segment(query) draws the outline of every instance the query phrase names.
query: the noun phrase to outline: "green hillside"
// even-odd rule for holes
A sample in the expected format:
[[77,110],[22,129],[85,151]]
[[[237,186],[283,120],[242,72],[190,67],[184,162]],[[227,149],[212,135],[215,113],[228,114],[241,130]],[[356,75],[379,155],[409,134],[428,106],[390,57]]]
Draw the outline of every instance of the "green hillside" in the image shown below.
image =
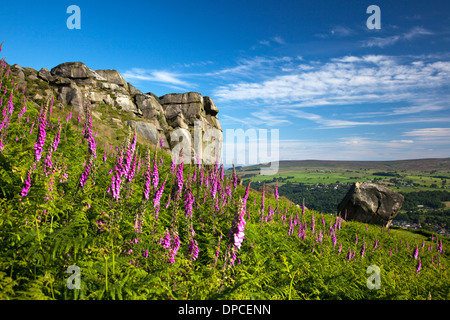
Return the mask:
[[84,116],[54,108],[51,101],[39,106],[27,100],[24,88],[18,87],[9,74],[7,64],[2,60],[0,72],[1,87],[0,144],[0,299],[53,299],[58,300],[95,299],[268,299],[450,299],[448,239],[431,233],[416,233],[345,221],[336,217],[300,207],[285,199],[275,198],[274,194],[245,189],[237,184],[237,175],[224,176],[223,166],[182,165],[159,147],[139,142],[134,132],[121,132],[116,140],[109,129],[107,137],[100,121],[92,121],[88,107]]

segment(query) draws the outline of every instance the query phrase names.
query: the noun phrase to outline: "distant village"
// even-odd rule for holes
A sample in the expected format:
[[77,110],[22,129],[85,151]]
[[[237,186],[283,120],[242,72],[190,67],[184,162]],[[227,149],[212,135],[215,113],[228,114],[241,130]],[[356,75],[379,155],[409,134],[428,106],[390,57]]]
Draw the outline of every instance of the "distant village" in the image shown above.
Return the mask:
[[[414,223],[408,222],[401,220],[396,220],[394,219],[391,224],[405,229],[415,229],[413,230],[423,229],[423,228],[422,224],[418,223]],[[427,223],[426,225],[432,228],[438,234],[442,236],[450,237],[450,231],[447,229],[437,224],[431,224]]]

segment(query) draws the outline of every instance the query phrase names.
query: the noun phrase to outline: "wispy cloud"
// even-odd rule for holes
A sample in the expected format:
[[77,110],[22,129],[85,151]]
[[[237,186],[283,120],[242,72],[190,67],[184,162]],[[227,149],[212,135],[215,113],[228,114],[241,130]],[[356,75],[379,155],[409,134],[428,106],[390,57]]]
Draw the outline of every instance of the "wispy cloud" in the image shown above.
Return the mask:
[[337,25],[332,28],[330,32],[332,36],[344,37],[352,35],[354,32],[353,30],[347,27],[339,25]]
[[250,127],[266,126],[271,127],[278,127],[286,125],[292,124],[292,122],[286,119],[286,117],[282,115],[274,115],[269,112],[251,112],[250,116],[241,118],[227,115],[221,115],[221,122],[230,126],[231,127],[236,124],[240,124],[241,126]]
[[422,27],[415,27],[409,31],[402,34],[394,35],[386,37],[374,37],[368,40],[364,40],[362,43],[362,47],[378,47],[382,48],[388,46],[396,44],[397,42],[406,40],[409,41],[424,35],[431,35],[434,33]]
[[422,141],[414,139],[402,139],[382,140],[378,138],[370,138],[356,135],[354,136],[348,136],[325,140],[311,139],[304,139],[298,140],[292,139],[280,140],[279,144],[281,160],[325,159],[332,160],[388,160],[411,159],[423,158],[425,153],[427,157],[434,157],[439,158],[444,157],[448,157],[448,149],[443,148],[443,143],[448,143],[441,140],[431,141]]
[[182,74],[161,70],[150,70],[137,68],[133,68],[133,69],[125,71],[123,74],[123,76],[127,81],[136,80],[152,82],[167,85],[171,87],[179,89],[183,89],[196,86],[195,85],[187,81],[180,79],[186,76]]
[[[310,61],[308,64],[303,61],[286,59],[285,65],[290,68],[283,68],[279,61],[266,64],[267,69],[259,81],[247,81],[243,80],[218,87],[213,92],[214,97],[222,101],[231,101],[256,100],[268,103],[295,103],[295,107],[303,107],[371,103],[383,103],[405,101],[414,102],[413,109],[399,108],[394,112],[401,114],[416,112],[421,109],[438,110],[442,108],[441,98],[445,91],[438,92],[439,88],[450,85],[450,61],[411,57],[396,57],[381,55],[367,55],[363,56],[348,56],[332,59],[327,62]],[[428,108],[415,102],[423,97],[425,91],[428,95],[435,92],[435,98],[428,101]],[[246,64],[238,67],[240,71],[250,72],[252,76],[256,77],[252,64]],[[262,60],[252,62],[260,65]],[[237,72],[237,69],[227,71]],[[290,70],[284,73],[280,70]]]
[[[406,132],[402,135],[407,136],[414,136],[423,139],[447,138],[450,138],[450,128],[424,128],[420,129],[415,129]],[[449,140],[446,140],[446,143],[450,143]]]
[[272,38],[272,41],[279,44],[284,44],[286,43],[284,39],[283,38],[279,36],[274,36],[276,37]]
[[[291,117],[309,120],[314,122],[320,125],[317,129],[329,129],[348,128],[362,126],[377,126],[394,125],[414,123],[419,123],[442,122],[450,121],[450,117],[444,117],[440,116],[432,117],[411,117],[407,118],[403,117],[399,117],[393,120],[389,120],[361,121],[356,121],[330,118],[321,116],[321,115],[294,109],[282,109],[279,113],[287,114]],[[409,135],[418,135],[418,133],[414,134]]]

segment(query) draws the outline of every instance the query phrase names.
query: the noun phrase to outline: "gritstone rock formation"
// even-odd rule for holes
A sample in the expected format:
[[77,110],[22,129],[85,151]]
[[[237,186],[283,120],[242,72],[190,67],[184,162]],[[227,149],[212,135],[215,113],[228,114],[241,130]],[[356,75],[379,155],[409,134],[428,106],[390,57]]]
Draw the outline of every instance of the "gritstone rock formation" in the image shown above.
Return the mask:
[[[38,103],[42,103],[54,95],[61,109],[67,106],[71,106],[75,112],[83,113],[85,104],[90,104],[93,111],[93,116],[106,121],[109,116],[112,122],[119,125],[127,125],[135,129],[142,136],[157,144],[161,138],[166,148],[173,148],[179,141],[171,141],[171,133],[178,128],[186,129],[191,135],[194,130],[194,122],[200,124],[202,133],[211,128],[222,130],[217,115],[219,111],[212,99],[196,92],[180,93],[172,93],[159,97],[150,92],[143,93],[125,80],[117,70],[93,70],[89,68],[82,62],[67,62],[59,65],[50,70],[43,68],[39,71],[29,68],[24,68],[17,65],[11,66],[11,72],[17,75],[18,81],[27,86],[27,92],[31,91],[33,100]],[[127,114],[129,118],[124,120],[115,118],[107,114],[106,105]]]
[[387,188],[371,182],[356,182],[350,189],[344,198],[338,206],[337,214],[343,218],[347,211],[347,219],[356,221],[388,227],[397,214],[401,207],[404,199],[404,196]]

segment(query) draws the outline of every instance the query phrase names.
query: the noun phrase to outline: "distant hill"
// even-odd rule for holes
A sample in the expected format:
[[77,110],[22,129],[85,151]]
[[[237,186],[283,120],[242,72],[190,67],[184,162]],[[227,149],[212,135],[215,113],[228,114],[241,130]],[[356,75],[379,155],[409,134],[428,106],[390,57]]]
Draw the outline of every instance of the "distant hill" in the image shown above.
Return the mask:
[[[430,158],[428,159],[415,159],[403,160],[381,161],[349,161],[327,160],[284,160],[279,162],[279,166],[280,172],[287,169],[290,171],[295,170],[296,167],[303,168],[334,168],[354,170],[363,169],[395,170],[422,171],[445,170],[450,170],[450,158]],[[257,165],[245,167],[239,168],[246,171],[258,169],[263,166],[268,166],[265,164],[263,165]]]

